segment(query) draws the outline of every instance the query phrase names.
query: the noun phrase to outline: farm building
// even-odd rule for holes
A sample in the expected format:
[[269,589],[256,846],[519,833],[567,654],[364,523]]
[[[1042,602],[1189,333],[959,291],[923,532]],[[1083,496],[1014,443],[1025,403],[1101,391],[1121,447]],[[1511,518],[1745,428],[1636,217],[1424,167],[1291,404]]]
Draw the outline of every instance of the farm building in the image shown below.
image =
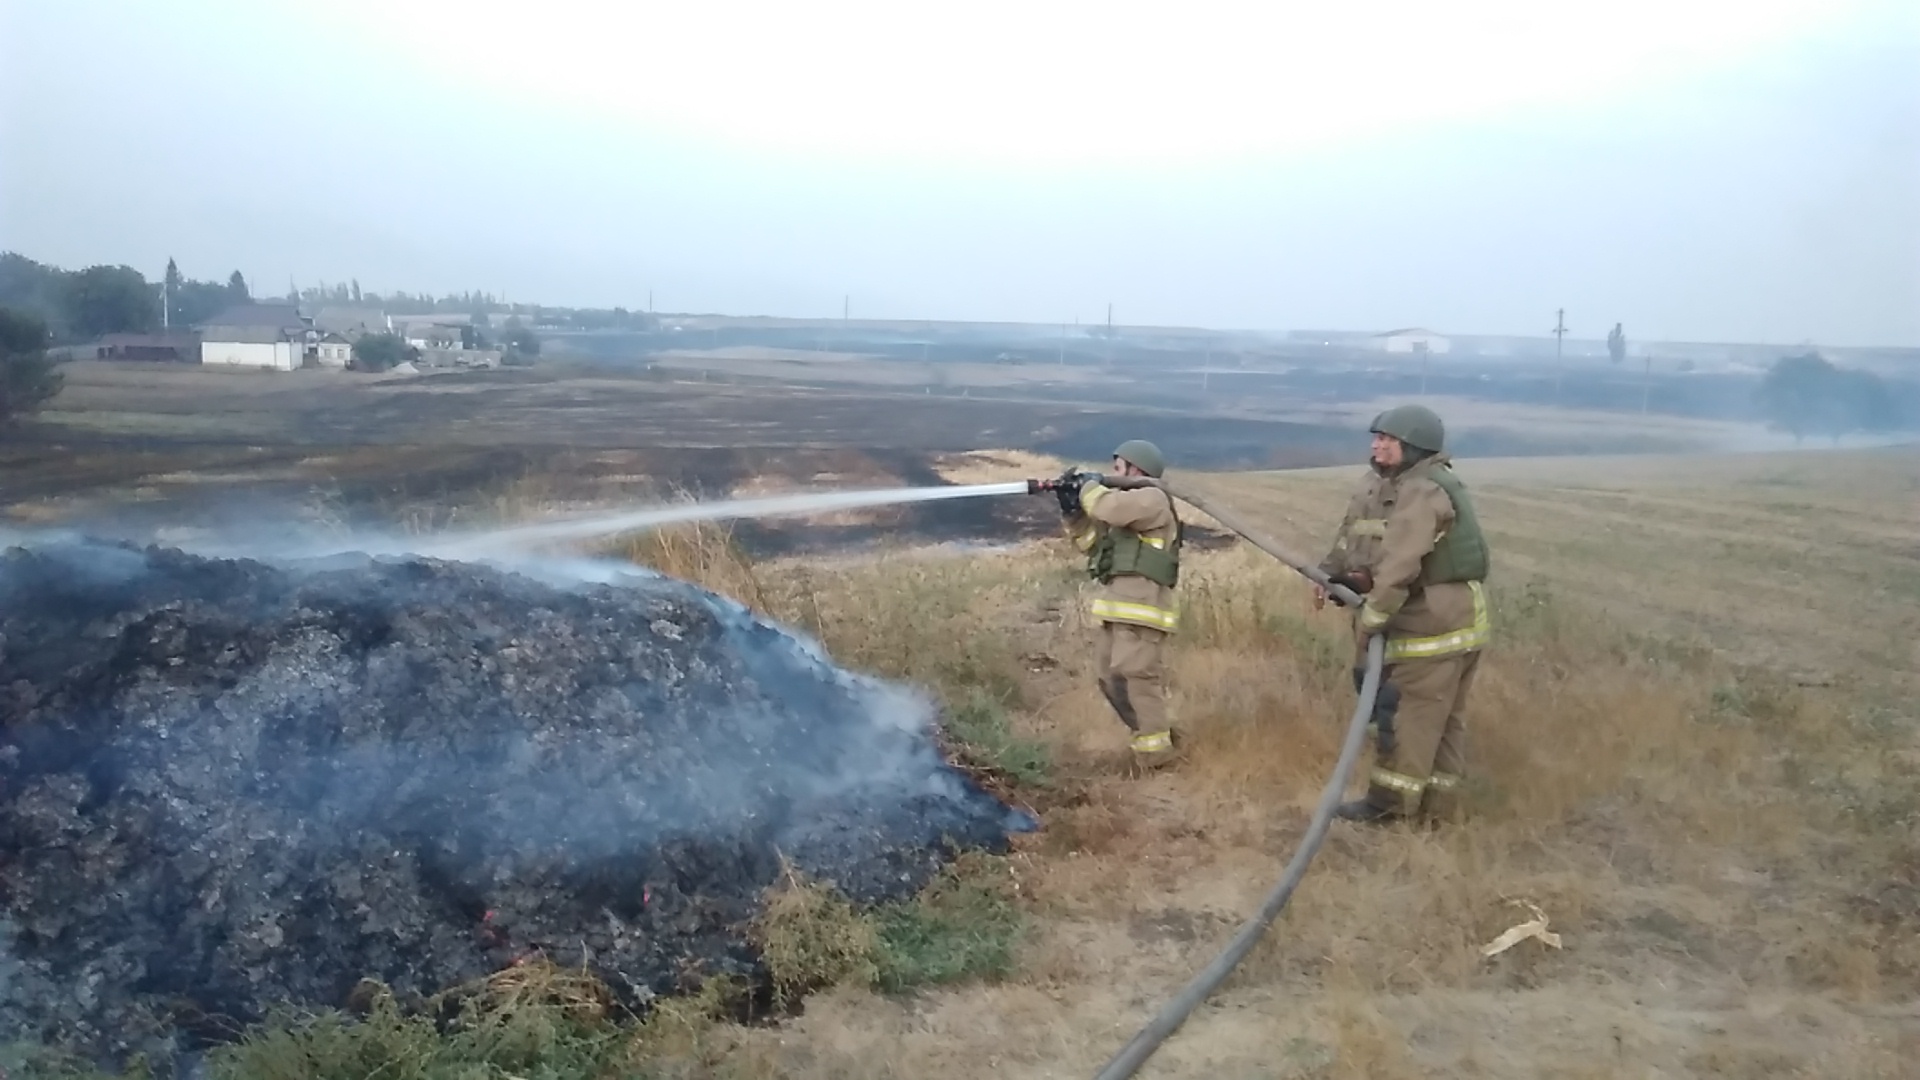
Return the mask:
[[1377,350],[1392,353],[1412,353],[1424,351],[1434,354],[1443,354],[1449,352],[1450,344],[1447,338],[1431,331],[1418,328],[1402,328],[1374,335],[1369,339],[1371,346]]
[[200,328],[201,344],[200,357],[202,365],[255,368],[290,372],[301,367],[306,357],[309,338],[315,334],[295,304],[254,303],[235,306],[211,319]]
[[465,321],[455,322],[450,319],[432,321],[406,320],[401,335],[407,344],[417,349],[458,349],[463,346]]
[[200,361],[200,339],[193,331],[167,330],[150,333],[114,333],[103,336],[94,345],[96,357],[103,360],[144,361],[151,362],[196,363]]
[[320,335],[317,341],[310,348],[311,357],[318,366],[323,368],[346,369],[352,357],[352,344],[343,334],[327,332]]

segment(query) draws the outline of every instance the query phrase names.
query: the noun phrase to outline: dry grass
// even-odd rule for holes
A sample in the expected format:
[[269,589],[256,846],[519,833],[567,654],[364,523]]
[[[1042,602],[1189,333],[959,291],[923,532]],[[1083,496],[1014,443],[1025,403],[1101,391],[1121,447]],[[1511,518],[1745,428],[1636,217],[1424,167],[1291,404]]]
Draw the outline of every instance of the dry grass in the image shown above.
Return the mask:
[[878,980],[879,937],[872,925],[844,898],[828,886],[801,879],[790,865],[782,881],[769,890],[764,908],[751,930],[773,978],[776,1007],[789,1008],[808,992],[845,983],[868,987]]
[[[1500,642],[1484,664],[1474,703],[1475,815],[1468,827],[1437,833],[1337,829],[1285,918],[1215,1000],[1155,1058],[1155,1075],[1462,1076],[1899,1075],[1920,1034],[1920,850],[1915,728],[1894,654],[1913,640],[1885,636],[1912,616],[1896,595],[1860,597],[1847,581],[1904,582],[1894,491],[1914,460],[1894,454],[1698,463],[1675,493],[1655,479],[1575,462],[1468,468],[1502,563],[1495,591]],[[1009,701],[1013,733],[1047,745],[1052,787],[1027,791],[1047,825],[1014,860],[1036,932],[1010,984],[939,992],[911,1009],[849,989],[825,996],[775,1034],[748,1033],[786,1075],[960,1076],[991,1060],[996,1075],[1086,1075],[1200,965],[1254,905],[1298,835],[1351,704],[1351,645],[1337,613],[1312,614],[1299,581],[1244,547],[1196,557],[1185,588],[1189,625],[1171,656],[1177,720],[1193,737],[1191,758],[1173,773],[1129,781],[1115,767],[1123,733],[1091,688],[1072,557],[1059,548],[965,560],[765,565],[758,574],[769,611],[819,632],[842,662],[940,687],[954,701],[983,686]],[[1351,473],[1204,478],[1202,485],[1292,543],[1314,551],[1332,527]],[[1530,903],[1546,911],[1566,948],[1527,943],[1489,960],[1478,947],[1527,917]],[[1716,623],[1704,634],[1688,621],[1708,608]],[[1789,623],[1819,639],[1799,649]]]
[[1065,461],[1055,456],[1014,449],[990,449],[946,456],[935,462],[935,471],[948,483],[959,485],[1008,482],[1018,480],[1056,476],[1068,466]]
[[611,546],[627,560],[675,578],[696,583],[737,600],[759,613],[769,613],[768,602],[753,562],[740,547],[724,522],[692,522],[649,531],[616,540]]

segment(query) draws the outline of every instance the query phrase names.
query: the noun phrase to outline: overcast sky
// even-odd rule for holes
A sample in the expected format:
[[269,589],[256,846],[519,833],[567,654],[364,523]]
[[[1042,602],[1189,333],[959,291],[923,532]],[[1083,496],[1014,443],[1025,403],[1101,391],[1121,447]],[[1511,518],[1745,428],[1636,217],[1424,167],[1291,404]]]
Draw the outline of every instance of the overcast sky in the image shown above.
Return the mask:
[[156,277],[171,254],[190,277],[221,278],[237,267],[263,292],[357,277],[366,289],[489,290],[523,301],[627,306],[740,314],[837,316],[848,293],[855,317],[1103,321],[1223,327],[1545,333],[1561,306],[1577,336],[1598,338],[1618,319],[1631,338],[1920,345],[1920,4],[1910,0],[1610,0],[1181,4],[596,2],[0,0],[0,246],[64,266],[126,262]]

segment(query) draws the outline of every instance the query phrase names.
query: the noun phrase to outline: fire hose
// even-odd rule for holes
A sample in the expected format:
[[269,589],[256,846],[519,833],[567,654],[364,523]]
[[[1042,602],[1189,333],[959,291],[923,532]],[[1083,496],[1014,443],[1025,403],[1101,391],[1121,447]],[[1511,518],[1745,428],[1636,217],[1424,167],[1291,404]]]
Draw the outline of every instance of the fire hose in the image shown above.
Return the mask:
[[[1357,760],[1381,682],[1384,651],[1384,638],[1376,633],[1368,640],[1363,680],[1336,764],[1328,779],[1295,854],[1254,915],[1248,919],[1222,952],[1184,987],[1098,1074],[1095,1080],[1122,1080],[1131,1077],[1248,955],[1288,903],[1322,843]],[[1195,494],[1154,478],[1070,475],[1057,480],[1029,480],[1029,493],[1057,492],[1065,484],[1093,480],[1114,489],[1155,487],[1207,514],[1271,556],[1308,578],[1344,607],[1358,607],[1362,598],[1345,584],[1331,580],[1324,572]]]

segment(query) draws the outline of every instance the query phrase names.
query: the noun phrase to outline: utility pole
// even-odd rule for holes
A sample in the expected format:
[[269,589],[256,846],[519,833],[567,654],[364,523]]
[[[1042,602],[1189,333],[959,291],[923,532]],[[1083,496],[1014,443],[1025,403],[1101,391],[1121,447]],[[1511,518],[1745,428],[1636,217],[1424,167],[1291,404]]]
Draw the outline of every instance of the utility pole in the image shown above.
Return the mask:
[[1057,361],[1058,365],[1064,367],[1064,342],[1066,338],[1067,329],[1066,324],[1061,324],[1061,338],[1058,344]]
[[650,287],[649,291],[648,302],[648,312],[650,316],[654,313],[654,296],[653,291]]
[[1553,332],[1556,338],[1555,390],[1554,395],[1556,402],[1560,399],[1563,361],[1563,339],[1567,329],[1564,324],[1564,309],[1557,309],[1557,318],[1556,327]]
[[170,329],[170,300],[168,283],[163,276],[162,285],[163,313],[163,330]]
[[850,294],[843,294],[843,322],[848,321],[850,314]]
[[1417,342],[1415,346],[1421,357],[1421,379],[1419,395],[1423,400],[1427,392],[1427,385],[1428,363],[1430,355],[1430,346],[1425,340]]
[[1643,348],[1644,367],[1643,384],[1643,397],[1642,412],[1643,416],[1648,413],[1650,401],[1651,383],[1651,363],[1653,359],[1650,348]]

